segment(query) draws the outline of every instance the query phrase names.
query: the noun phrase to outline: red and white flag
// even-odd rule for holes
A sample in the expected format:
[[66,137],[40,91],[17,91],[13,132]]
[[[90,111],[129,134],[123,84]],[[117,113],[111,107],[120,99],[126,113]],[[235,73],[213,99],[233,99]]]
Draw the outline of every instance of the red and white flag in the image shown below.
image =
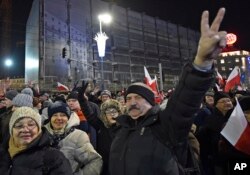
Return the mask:
[[236,67],[235,67],[230,74],[226,82],[226,84],[224,90],[225,92],[229,92],[230,90],[231,89],[235,87],[236,85],[240,85],[240,73],[238,68]]
[[237,104],[234,109],[231,115],[221,133],[236,149],[249,155],[250,155],[250,127],[248,123],[238,101],[237,99]]
[[156,75],[154,79],[151,79],[151,78],[145,66],[144,66],[145,82],[145,84],[149,86],[152,90],[155,96],[155,102],[157,103],[161,103],[162,99],[162,97],[160,93],[159,92],[157,84],[157,79]]
[[62,91],[69,91],[69,88],[68,87],[64,85],[59,82],[57,82],[57,90]]

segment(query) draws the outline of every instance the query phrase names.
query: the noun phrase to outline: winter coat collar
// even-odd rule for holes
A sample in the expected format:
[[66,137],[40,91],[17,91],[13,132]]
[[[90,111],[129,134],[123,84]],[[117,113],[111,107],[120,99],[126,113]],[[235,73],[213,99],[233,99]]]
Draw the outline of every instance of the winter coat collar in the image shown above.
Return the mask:
[[159,105],[155,105],[143,116],[142,116],[135,120],[133,119],[128,115],[122,115],[117,118],[117,122],[123,127],[127,128],[132,129],[132,130],[137,128],[138,127],[143,127],[148,126],[155,122],[158,118],[158,114],[160,110],[160,109]]

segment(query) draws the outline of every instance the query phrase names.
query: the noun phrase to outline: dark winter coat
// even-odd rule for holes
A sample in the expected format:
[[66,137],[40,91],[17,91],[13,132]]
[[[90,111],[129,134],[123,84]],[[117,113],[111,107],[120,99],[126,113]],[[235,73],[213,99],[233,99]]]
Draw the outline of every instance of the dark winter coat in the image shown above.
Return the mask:
[[209,174],[214,174],[215,166],[222,167],[224,167],[227,158],[219,154],[219,142],[221,137],[220,133],[228,119],[228,116],[231,114],[232,110],[228,111],[226,115],[225,116],[216,108],[215,107],[211,115],[207,117],[207,119],[203,127],[202,125],[196,135],[197,138],[200,143],[200,156],[203,167],[205,171]]
[[0,149],[0,169],[1,175],[46,175],[44,174],[51,175],[72,175],[71,167],[68,161],[60,151],[56,149],[49,147],[50,142],[47,131],[43,130],[43,133],[29,145],[27,149],[24,150],[16,155],[15,155],[12,160],[7,149],[1,146]]
[[0,144],[6,144],[8,142],[9,136],[9,122],[13,112],[10,110],[13,108],[10,108],[6,109],[6,111],[0,115]]
[[170,134],[171,138],[177,142],[184,149],[178,153],[183,155],[182,163],[186,164],[186,151],[187,139],[193,120],[194,113],[198,111],[204,95],[210,86],[214,78],[213,71],[205,72],[196,71],[191,64],[187,64],[184,69],[178,85],[172,97],[169,101],[165,110],[160,111],[158,106],[154,106],[145,116],[141,116],[138,120],[133,120],[130,116],[124,115],[117,118],[122,127],[115,137],[112,144],[110,154],[110,169],[111,175],[178,175],[179,173],[176,161],[172,154],[170,149],[162,144],[155,136],[152,132],[151,125],[160,124],[162,131],[166,134]]
[[[109,175],[109,157],[111,144],[116,132],[119,130],[120,126],[115,125],[109,128],[107,128],[99,117],[98,115],[100,114],[95,110],[95,106],[91,103],[93,102],[88,102],[88,104],[85,104],[81,103],[81,106],[84,113],[86,117],[88,122],[94,127],[97,133],[96,151],[102,156],[103,162],[103,169],[101,175]],[[91,115],[86,115],[85,113],[87,108],[91,108]]]

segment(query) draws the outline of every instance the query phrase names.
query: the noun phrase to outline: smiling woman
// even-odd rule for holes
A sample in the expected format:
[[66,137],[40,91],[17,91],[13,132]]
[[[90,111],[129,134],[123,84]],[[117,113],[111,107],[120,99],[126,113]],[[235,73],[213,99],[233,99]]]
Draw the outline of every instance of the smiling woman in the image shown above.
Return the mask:
[[[72,174],[72,171],[68,161],[61,152],[57,150],[50,147],[50,142],[48,134],[46,130],[41,128],[41,116],[35,111],[29,107],[18,107],[12,115],[9,124],[9,130],[10,134],[9,143],[0,147],[0,172],[4,174],[9,174],[10,170],[12,175],[24,175],[31,174],[33,175],[44,174],[46,169],[46,174],[50,175],[59,174],[68,175]],[[49,166],[48,166],[43,162],[49,162]]]

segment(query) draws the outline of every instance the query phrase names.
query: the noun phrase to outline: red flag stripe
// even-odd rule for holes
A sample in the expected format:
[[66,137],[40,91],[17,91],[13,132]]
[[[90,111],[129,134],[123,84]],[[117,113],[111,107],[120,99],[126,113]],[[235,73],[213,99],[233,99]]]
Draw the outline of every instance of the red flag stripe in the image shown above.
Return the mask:
[[240,76],[238,73],[237,75],[227,82],[225,88],[225,92],[229,92],[230,89],[237,85],[240,85]]
[[250,155],[250,126],[248,125],[245,129],[244,131],[235,145],[235,148],[242,152],[246,153],[246,154]]

